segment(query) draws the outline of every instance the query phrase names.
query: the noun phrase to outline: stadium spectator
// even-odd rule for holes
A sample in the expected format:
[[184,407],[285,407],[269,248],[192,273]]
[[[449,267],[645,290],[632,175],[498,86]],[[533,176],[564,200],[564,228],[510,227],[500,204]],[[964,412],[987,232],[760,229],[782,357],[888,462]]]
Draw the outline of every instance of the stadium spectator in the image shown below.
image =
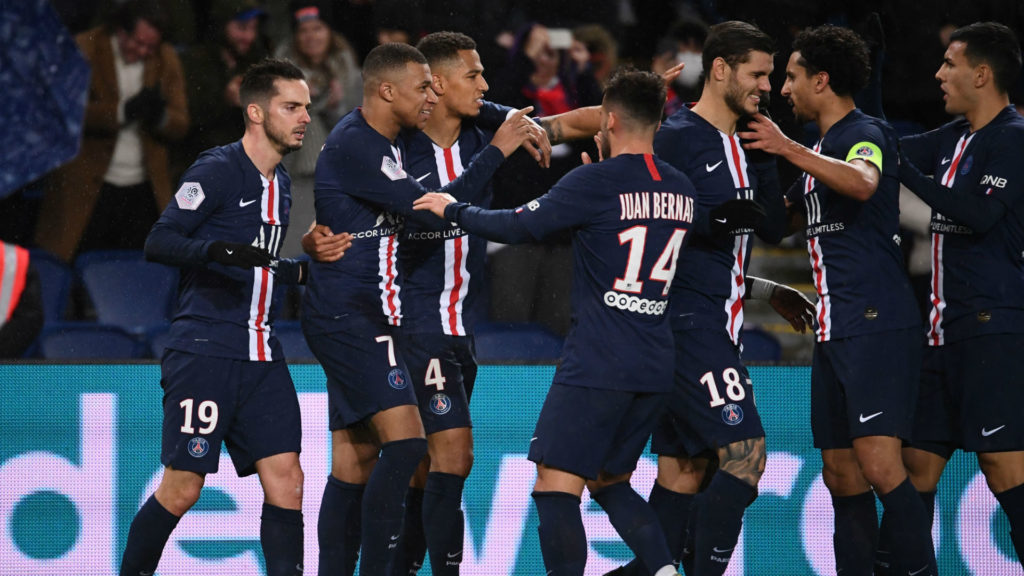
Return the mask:
[[29,349],[42,329],[44,316],[41,288],[38,274],[32,266],[29,252],[23,247],[0,241],[0,359],[19,358]]
[[172,183],[168,167],[168,146],[184,136],[189,125],[182,66],[173,48],[162,40],[163,17],[158,7],[149,0],[134,0],[119,6],[104,25],[79,34],[75,40],[93,69],[80,152],[72,161],[49,176],[36,230],[35,243],[69,263],[79,251],[94,249],[142,249],[148,231],[172,196]]

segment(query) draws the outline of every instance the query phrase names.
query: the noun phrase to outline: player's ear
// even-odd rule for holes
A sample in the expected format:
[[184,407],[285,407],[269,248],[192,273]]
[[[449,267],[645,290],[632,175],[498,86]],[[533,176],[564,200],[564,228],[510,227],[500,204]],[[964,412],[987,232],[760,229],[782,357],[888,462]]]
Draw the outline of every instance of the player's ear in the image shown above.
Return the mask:
[[263,124],[264,113],[261,107],[255,103],[251,103],[246,106],[246,114],[250,122],[254,124]]
[[714,59],[711,66],[711,72],[716,81],[723,81],[726,79],[728,64],[722,56]]
[[395,98],[395,86],[390,82],[382,82],[378,88],[378,94],[380,98],[388,102],[393,102]]
[[828,72],[823,71],[819,71],[815,76],[814,80],[815,92],[818,93],[822,92],[830,83],[830,77]]
[[443,95],[445,91],[445,80],[443,76],[439,74],[432,74],[431,88],[437,96]]
[[993,81],[992,70],[987,64],[983,63],[975,67],[974,72],[973,84],[976,89],[984,86],[988,83]]

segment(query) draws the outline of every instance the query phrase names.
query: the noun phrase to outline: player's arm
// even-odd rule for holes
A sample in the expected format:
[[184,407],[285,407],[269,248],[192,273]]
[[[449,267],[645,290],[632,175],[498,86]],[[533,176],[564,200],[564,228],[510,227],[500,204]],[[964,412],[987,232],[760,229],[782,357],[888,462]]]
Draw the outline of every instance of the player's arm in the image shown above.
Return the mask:
[[747,276],[745,280],[745,293],[747,299],[766,300],[777,313],[790,323],[794,330],[803,333],[809,328],[813,328],[813,322],[815,311],[815,305],[799,291],[789,286],[754,276]]
[[782,187],[778,174],[776,163],[773,158],[772,160],[753,164],[757,182],[755,200],[764,211],[764,216],[760,223],[755,229],[756,235],[762,240],[770,244],[778,244],[787,234],[788,222],[786,206],[784,199]]
[[972,193],[959,192],[941,185],[932,178],[924,174],[910,161],[900,161],[899,177],[902,183],[935,210],[971,228],[977,233],[984,234],[999,222],[1007,212],[1007,207],[1015,205],[1024,195],[1024,168],[1021,161],[1024,156],[1024,142],[1018,138],[1008,141],[995,156],[989,158],[982,170],[976,171],[984,176],[977,182]]
[[868,200],[875,192],[881,180],[881,150],[878,145],[870,141],[859,143],[854,148],[863,144],[873,146],[874,156],[868,159],[858,156],[851,156],[854,150],[843,160],[832,158],[816,152],[787,137],[776,124],[762,114],[757,114],[748,125],[748,131],[739,133],[740,138],[751,141],[743,146],[747,150],[761,150],[784,158],[797,167],[838,193],[862,201]]
[[938,150],[940,133],[937,129],[926,133],[907,136],[900,138],[899,142],[900,162],[909,161],[925,173],[931,173],[935,164],[935,156]]
[[334,262],[343,257],[345,252],[352,245],[352,236],[347,233],[336,234],[326,225],[318,224],[314,221],[307,232],[302,236],[301,243],[304,253],[308,255],[314,260],[321,262]]
[[785,236],[790,236],[806,228],[806,217],[805,206],[802,198],[803,192],[803,178],[798,178],[790,187],[787,191],[784,197],[784,202],[786,209],[786,220],[787,224]]

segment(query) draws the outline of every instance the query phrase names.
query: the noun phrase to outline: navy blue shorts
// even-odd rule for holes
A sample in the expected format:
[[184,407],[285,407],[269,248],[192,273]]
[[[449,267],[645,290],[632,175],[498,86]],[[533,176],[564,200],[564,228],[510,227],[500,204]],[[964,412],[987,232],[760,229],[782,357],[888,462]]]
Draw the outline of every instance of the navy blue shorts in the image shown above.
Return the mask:
[[663,413],[653,434],[651,451],[656,454],[670,456],[692,456],[740,441],[764,436],[764,430],[755,403],[754,392],[749,375],[739,358],[739,351],[725,332],[695,329],[674,331],[675,349],[675,363],[674,384],[667,410]]
[[405,405],[416,405],[416,398],[411,380],[396,339],[389,330],[383,328],[378,332],[364,332],[360,333],[336,332],[312,336],[307,334],[307,343],[326,373],[329,408],[329,429],[333,431],[347,428],[362,423],[377,413],[395,407]]
[[869,436],[893,436],[905,439],[910,438],[917,397],[923,339],[917,327],[815,343],[811,380],[811,422],[815,448],[823,449],[851,448],[853,438]]
[[239,477],[255,473],[255,461],[281,453],[301,451],[301,425],[298,398],[285,361],[259,362],[203,356],[169,349],[164,352],[161,363],[161,385],[164,391],[161,463],[176,469],[204,474],[217,472],[222,441],[226,446]]
[[477,372],[477,368],[472,337],[422,333],[418,334],[401,334],[401,348],[412,379],[419,406],[421,418],[427,435],[449,429],[471,427],[469,404]]
[[998,334],[980,336],[927,349],[921,377],[921,388],[912,445],[927,450],[931,444],[942,444],[972,452],[1024,451],[1024,426],[1020,414],[1024,399],[1024,334]]
[[588,479],[596,479],[601,471],[616,475],[632,472],[646,445],[657,418],[665,403],[665,394],[641,393],[582,387],[553,383],[541,409],[527,458],[535,463],[569,472]]

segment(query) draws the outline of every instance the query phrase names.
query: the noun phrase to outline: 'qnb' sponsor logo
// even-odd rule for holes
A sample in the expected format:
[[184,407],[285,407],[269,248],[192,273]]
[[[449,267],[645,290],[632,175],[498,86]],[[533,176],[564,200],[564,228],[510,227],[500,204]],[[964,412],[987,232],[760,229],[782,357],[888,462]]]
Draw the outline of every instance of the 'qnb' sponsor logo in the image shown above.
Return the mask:
[[658,301],[646,299],[613,291],[609,291],[604,294],[603,300],[605,304],[610,307],[637,313],[653,315],[663,315],[667,307],[667,301]]

